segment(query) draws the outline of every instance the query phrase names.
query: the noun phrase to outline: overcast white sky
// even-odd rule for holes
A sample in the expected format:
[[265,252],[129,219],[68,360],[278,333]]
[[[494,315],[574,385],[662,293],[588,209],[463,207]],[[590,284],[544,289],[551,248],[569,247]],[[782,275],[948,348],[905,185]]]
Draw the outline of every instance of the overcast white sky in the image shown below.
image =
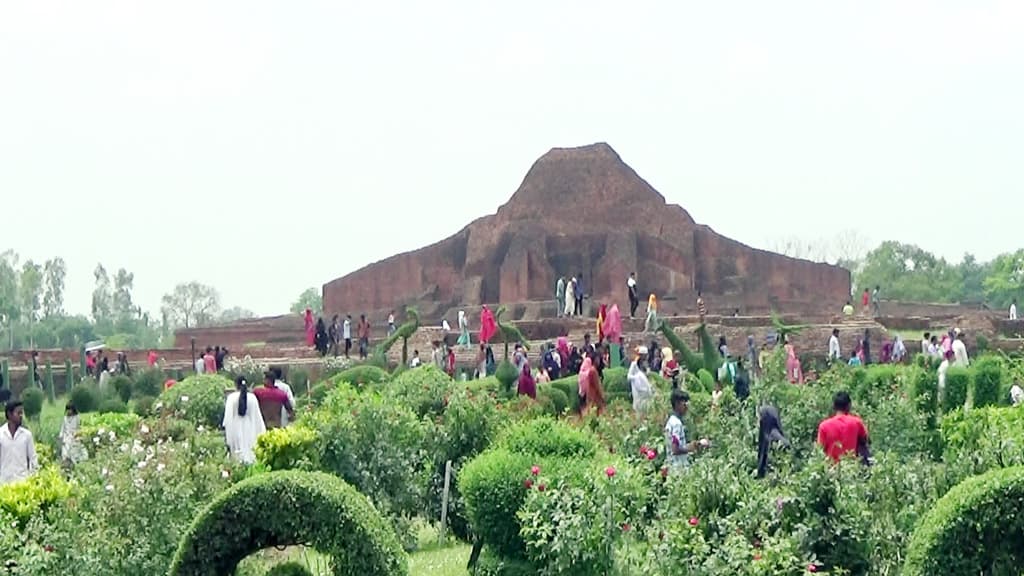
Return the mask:
[[67,309],[88,312],[95,263],[135,272],[137,302],[152,311],[176,282],[195,280],[218,287],[225,307],[240,305],[261,314],[282,313],[300,292],[386,256],[440,240],[507,200],[535,159],[551,148],[605,141],[660,192],[721,233],[760,247],[781,236],[826,237],[838,229],[855,228],[873,242],[891,238],[916,243],[954,260],[968,250],[983,259],[1020,247],[1024,179],[1024,1],[713,2],[529,1],[338,2],[194,1],[37,1],[0,3],[0,247],[39,260],[61,254],[69,265]]

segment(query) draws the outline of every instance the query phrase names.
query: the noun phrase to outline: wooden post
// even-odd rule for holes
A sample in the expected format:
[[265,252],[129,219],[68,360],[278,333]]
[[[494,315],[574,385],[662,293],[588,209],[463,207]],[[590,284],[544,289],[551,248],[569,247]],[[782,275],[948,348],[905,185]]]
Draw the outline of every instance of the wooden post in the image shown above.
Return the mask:
[[55,402],[55,394],[52,361],[48,359],[45,366],[45,381],[48,393],[49,399],[51,403]]
[[69,394],[74,385],[74,381],[75,381],[73,369],[73,364],[70,358],[67,358],[65,362],[65,393]]
[[452,470],[452,460],[447,460],[445,467],[444,485],[442,498],[441,525],[439,533],[439,545],[443,545],[446,538],[447,518],[449,499],[450,485]]

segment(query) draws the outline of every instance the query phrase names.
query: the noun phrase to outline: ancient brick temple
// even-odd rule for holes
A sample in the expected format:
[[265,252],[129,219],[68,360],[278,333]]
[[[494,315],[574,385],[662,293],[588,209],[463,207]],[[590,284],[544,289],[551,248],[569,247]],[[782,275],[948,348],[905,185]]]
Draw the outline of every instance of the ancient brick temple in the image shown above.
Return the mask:
[[[632,170],[609,145],[603,143],[578,148],[554,149],[536,161],[511,199],[493,215],[481,217],[450,237],[430,246],[379,261],[326,284],[323,288],[325,313],[376,314],[408,304],[417,305],[422,312],[439,315],[461,306],[472,308],[480,304],[542,302],[554,310],[554,290],[558,277],[582,274],[585,289],[592,301],[613,301],[626,305],[626,279],[635,270],[643,301],[653,291],[670,311],[691,311],[698,290],[703,292],[714,313],[739,308],[746,314],[774,309],[838,309],[850,296],[850,273],[843,268],[791,258],[752,248],[715,233],[710,227],[696,223],[682,206],[667,204],[665,198]],[[520,317],[528,307],[519,305]]]

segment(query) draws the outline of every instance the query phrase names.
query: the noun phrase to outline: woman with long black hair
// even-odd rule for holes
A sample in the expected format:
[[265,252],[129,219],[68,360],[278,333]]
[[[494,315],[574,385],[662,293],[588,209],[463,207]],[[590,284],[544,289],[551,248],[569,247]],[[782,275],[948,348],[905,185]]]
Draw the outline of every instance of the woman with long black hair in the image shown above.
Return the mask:
[[254,449],[258,436],[263,433],[266,429],[256,396],[249,391],[248,384],[244,377],[240,376],[236,379],[236,391],[228,395],[225,402],[225,411],[223,425],[225,432],[225,438],[230,454],[239,461],[245,464],[251,464],[255,462],[255,456]]

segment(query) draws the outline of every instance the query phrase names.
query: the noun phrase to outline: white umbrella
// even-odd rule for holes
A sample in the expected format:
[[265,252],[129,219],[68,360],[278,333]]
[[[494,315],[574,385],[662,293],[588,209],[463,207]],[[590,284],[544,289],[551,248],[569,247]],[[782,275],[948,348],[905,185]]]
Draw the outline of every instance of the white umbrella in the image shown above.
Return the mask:
[[105,344],[101,341],[93,341],[87,343],[85,347],[85,352],[91,352],[104,349],[106,348]]

